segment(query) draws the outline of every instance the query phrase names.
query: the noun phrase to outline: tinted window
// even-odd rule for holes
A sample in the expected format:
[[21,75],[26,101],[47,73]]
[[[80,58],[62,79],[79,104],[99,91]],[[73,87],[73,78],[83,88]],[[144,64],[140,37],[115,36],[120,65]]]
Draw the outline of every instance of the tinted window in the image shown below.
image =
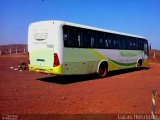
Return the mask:
[[98,48],[104,48],[104,34],[101,32],[97,32],[96,46]]
[[75,41],[77,42],[76,45],[78,47],[82,47],[81,38],[82,40],[81,36],[81,32],[79,28],[76,28],[75,35]]
[[82,38],[81,42],[82,46],[80,46],[86,48],[87,46],[87,31],[83,29],[82,32]]
[[106,33],[104,36],[104,46],[105,48],[109,48],[109,46],[108,35]]
[[95,32],[91,31],[89,39],[91,47],[92,48],[96,47],[96,37]]
[[63,33],[64,45],[65,47],[69,47],[69,41],[68,39],[69,35],[68,37],[69,33],[68,28],[66,27],[63,28]]
[[64,46],[67,47],[87,48],[91,48],[114,49],[121,49],[138,50],[147,50],[148,48],[148,44],[147,40],[139,38],[132,37],[121,35],[119,35],[111,33],[106,33],[98,31],[81,28],[69,26],[63,26],[63,32]]

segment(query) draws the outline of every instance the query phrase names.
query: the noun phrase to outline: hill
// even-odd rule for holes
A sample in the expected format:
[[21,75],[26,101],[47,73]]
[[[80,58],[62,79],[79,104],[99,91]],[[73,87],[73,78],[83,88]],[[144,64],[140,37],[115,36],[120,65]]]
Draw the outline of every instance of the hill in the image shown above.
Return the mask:
[[11,54],[18,53],[27,52],[27,45],[25,44],[11,44],[7,45],[0,45],[0,49],[1,55],[7,54]]

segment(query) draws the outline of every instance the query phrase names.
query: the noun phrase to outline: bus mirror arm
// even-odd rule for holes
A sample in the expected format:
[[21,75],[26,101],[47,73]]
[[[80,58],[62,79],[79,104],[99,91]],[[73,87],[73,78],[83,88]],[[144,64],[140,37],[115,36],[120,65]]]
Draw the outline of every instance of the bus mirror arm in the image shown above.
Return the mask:
[[151,49],[151,44],[150,42],[149,49]]

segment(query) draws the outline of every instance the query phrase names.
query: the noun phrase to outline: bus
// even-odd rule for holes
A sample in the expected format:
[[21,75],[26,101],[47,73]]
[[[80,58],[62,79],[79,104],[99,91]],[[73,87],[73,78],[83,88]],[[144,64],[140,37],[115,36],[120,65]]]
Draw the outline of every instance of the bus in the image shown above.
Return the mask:
[[28,45],[29,67],[29,71],[45,73],[49,74],[62,75],[80,75],[96,73],[101,77],[106,77],[109,71],[119,70],[124,69],[132,68],[149,67],[149,51],[148,42],[145,37],[141,36],[124,33],[103,29],[89,26],[72,23],[70,22],[54,20],[49,21],[43,21],[35,22],[30,24],[28,30]]

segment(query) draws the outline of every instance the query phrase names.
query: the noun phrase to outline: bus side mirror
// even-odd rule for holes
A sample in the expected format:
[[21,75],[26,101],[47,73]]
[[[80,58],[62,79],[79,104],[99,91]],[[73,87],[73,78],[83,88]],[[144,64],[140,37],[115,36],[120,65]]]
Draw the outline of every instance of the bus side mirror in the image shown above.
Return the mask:
[[150,42],[149,49],[151,49],[151,44]]

